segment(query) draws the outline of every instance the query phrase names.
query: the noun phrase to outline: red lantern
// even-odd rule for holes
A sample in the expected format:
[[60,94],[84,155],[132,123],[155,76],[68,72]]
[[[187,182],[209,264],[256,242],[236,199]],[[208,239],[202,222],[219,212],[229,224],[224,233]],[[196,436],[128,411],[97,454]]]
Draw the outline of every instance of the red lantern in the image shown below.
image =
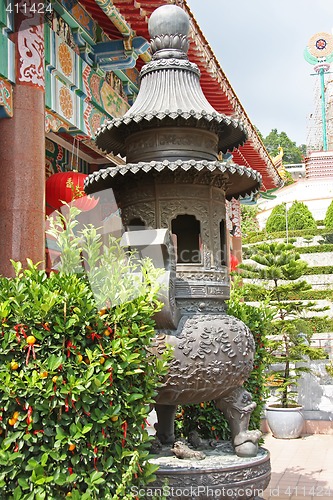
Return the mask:
[[58,210],[65,203],[73,203],[78,208],[83,211],[87,211],[92,209],[98,204],[98,199],[84,195],[84,181],[87,176],[87,174],[80,173],[76,171],[68,171],[66,172],[61,172],[51,175],[46,182],[46,203],[54,210]]
[[239,266],[239,262],[237,258],[237,257],[232,254],[230,256],[230,267],[232,272],[237,270],[238,264]]

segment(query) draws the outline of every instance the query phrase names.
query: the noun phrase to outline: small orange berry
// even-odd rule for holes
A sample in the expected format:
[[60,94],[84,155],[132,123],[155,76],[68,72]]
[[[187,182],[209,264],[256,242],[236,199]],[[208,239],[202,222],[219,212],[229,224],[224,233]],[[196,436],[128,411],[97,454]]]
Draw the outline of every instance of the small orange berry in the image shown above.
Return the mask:
[[17,370],[19,366],[17,362],[13,360],[12,362],[11,360],[10,366],[11,370],[15,371],[16,370]]
[[104,308],[100,310],[98,314],[101,316],[102,316],[107,313],[105,312],[108,311]]
[[87,357],[84,359],[85,363],[89,365],[90,363],[90,361],[88,357]]
[[105,359],[103,356],[101,357],[99,362],[101,363],[99,364],[104,364],[105,363]]
[[46,371],[44,371],[40,373],[40,377],[43,378],[47,378],[48,374],[48,372]]
[[17,420],[17,419],[14,418],[10,418],[8,421],[9,425],[14,426],[16,424]]
[[78,363],[81,363],[83,359],[83,357],[80,353],[79,355],[78,353],[77,358]]
[[52,382],[55,383],[57,382],[58,377],[57,376],[53,376],[52,378]]
[[70,444],[69,447],[69,451],[74,451],[76,447],[76,445],[74,444]]
[[111,417],[111,421],[115,422],[120,418],[116,415]]
[[34,345],[36,341],[36,339],[33,335],[29,335],[31,336],[28,336],[26,340],[29,345]]
[[17,420],[19,416],[20,415],[18,411],[16,411],[15,413],[14,411],[13,417],[16,421]]
[[104,330],[104,335],[106,336],[110,336],[110,334],[111,332],[107,329]]

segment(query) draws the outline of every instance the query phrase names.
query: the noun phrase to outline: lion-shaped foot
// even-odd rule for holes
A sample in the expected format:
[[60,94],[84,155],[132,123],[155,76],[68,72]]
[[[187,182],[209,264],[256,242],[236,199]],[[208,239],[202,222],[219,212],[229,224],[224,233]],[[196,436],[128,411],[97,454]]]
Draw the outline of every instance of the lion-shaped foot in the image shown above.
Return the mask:
[[234,448],[237,456],[242,457],[253,457],[257,455],[259,446],[258,444],[262,434],[259,430],[248,430],[239,432],[235,437],[233,441]]

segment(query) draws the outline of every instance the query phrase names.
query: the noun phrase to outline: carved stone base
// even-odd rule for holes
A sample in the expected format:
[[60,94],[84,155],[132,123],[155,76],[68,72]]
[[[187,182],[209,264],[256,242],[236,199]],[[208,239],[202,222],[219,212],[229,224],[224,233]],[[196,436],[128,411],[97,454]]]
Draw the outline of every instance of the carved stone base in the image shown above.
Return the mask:
[[271,474],[270,457],[269,453],[265,448],[260,448],[257,457],[245,458],[236,456],[230,442],[219,442],[216,447],[202,450],[207,457],[202,460],[192,460],[180,459],[166,452],[154,457],[150,462],[155,465],[159,465],[156,481],[148,485],[145,498],[162,496],[168,499],[187,500],[229,499],[238,500],[253,500],[262,496],[269,483]]

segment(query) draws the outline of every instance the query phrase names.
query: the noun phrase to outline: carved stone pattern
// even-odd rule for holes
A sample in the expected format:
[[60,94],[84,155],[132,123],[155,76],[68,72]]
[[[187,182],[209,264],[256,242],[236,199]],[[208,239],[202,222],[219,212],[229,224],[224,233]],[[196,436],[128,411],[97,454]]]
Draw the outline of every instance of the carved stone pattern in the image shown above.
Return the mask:
[[[174,357],[170,363],[168,373],[162,387],[168,390],[173,387],[175,395],[180,394],[186,395],[188,401],[200,390],[204,390],[206,395],[209,393],[216,400],[230,388],[239,386],[252,370],[253,362],[251,354],[254,350],[254,342],[251,334],[246,326],[240,321],[225,314],[196,314],[189,317],[184,315],[180,321],[177,330],[160,330],[156,338],[153,346],[157,353],[163,353],[165,342],[174,346]],[[241,342],[243,349],[238,348]],[[243,338],[240,343],[238,337]],[[233,341],[237,338],[237,344]]]
[[209,204],[206,202],[199,202],[196,199],[192,200],[166,201],[162,200],[159,202],[160,210],[160,227],[168,227],[171,231],[171,221],[179,215],[185,214],[194,215],[201,225],[201,234],[203,243],[210,246],[210,236],[208,215],[209,213]]
[[232,227],[236,227],[234,235],[236,237],[241,237],[241,214],[240,201],[232,198],[231,203],[231,219]]
[[154,53],[160,50],[171,48],[172,49],[177,49],[182,51],[186,53],[188,52],[189,45],[189,41],[186,35],[182,35],[178,34],[175,35],[171,34],[164,34],[166,35],[161,34],[154,37],[150,42],[152,51]]
[[[213,246],[214,264],[217,269],[221,268],[221,252],[224,250],[221,248],[220,227],[220,223],[225,217],[225,206],[220,203],[214,200],[213,203],[212,225],[214,229],[213,234]],[[225,262],[228,256],[224,256]]]
[[[220,470],[206,472],[200,468],[197,472],[193,473],[193,468],[189,469],[184,469],[180,468],[176,469],[170,467],[169,470],[162,467],[156,472],[157,480],[149,485],[154,488],[162,486],[166,478],[168,479],[168,485],[180,490],[191,487],[195,488],[201,485],[222,490],[228,488],[228,494],[232,494],[227,498],[238,498],[238,491],[242,488],[248,490],[263,490],[269,485],[271,468],[268,454],[261,463],[235,466],[235,470],[223,470],[222,465]],[[247,498],[252,498],[250,493]],[[234,489],[233,493],[229,490]],[[203,495],[201,498],[207,498]]]
[[195,185],[191,186],[187,186],[185,191],[183,186],[172,183],[168,185],[163,184],[159,187],[158,183],[156,187],[159,199],[167,198],[170,199],[185,199],[189,198],[191,200],[195,199],[196,200],[210,200],[209,186],[204,186],[200,187]]
[[146,227],[151,228],[156,228],[155,209],[155,202],[140,202],[122,209],[122,216],[123,222],[126,226],[133,218],[139,218],[145,223]]
[[155,192],[153,184],[152,186],[146,184],[144,185],[140,184],[136,189],[131,189],[129,190],[123,189],[120,198],[122,200],[122,204],[125,208],[127,204],[128,205],[132,205],[134,201],[136,203],[143,200],[143,201],[152,200],[155,198]]
[[179,308],[183,314],[208,312],[215,313],[226,313],[226,305],[224,301],[211,299],[209,300],[205,299],[205,301],[190,299],[184,299],[178,300],[177,298],[176,302]]
[[192,280],[195,281],[215,282],[223,283],[228,284],[228,276],[225,267],[223,270],[218,272],[209,271],[205,271],[201,270],[197,272],[193,270],[185,271],[177,271],[177,277],[179,280],[190,281]]
[[187,170],[182,170],[184,169],[180,168],[176,170],[164,170],[163,175],[159,175],[159,183],[178,184],[178,185],[185,184],[212,186],[219,189],[225,190],[227,186],[228,180],[228,174],[225,172],[221,172],[217,170],[213,172],[207,171],[206,169],[200,170],[191,169],[191,175],[188,174]]
[[203,301],[209,296],[217,296],[226,299],[229,297],[229,286],[222,284],[215,284],[215,286],[208,286],[207,284],[198,282],[189,282],[177,280],[176,285],[176,298],[196,297],[200,298],[201,297]]

